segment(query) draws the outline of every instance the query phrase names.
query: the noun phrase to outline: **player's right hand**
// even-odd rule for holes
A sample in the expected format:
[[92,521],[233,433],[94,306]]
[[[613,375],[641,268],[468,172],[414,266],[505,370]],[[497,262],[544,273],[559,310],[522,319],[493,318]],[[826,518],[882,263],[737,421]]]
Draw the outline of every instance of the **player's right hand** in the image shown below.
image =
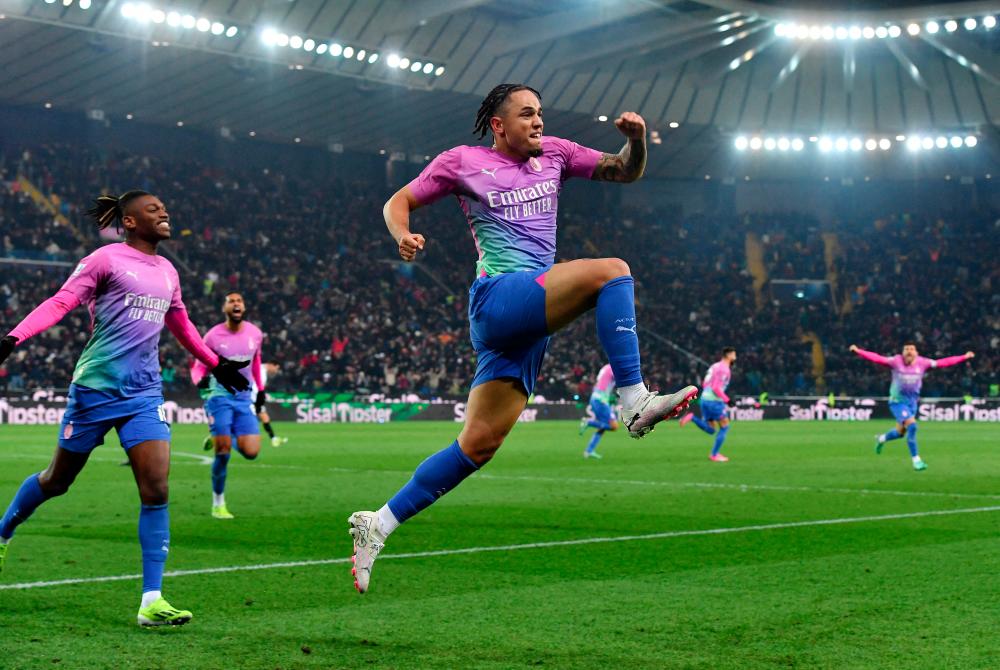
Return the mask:
[[850,344],[849,351],[852,352],[857,352],[858,348],[857,345],[852,344],[851,346]]
[[398,244],[399,255],[405,261],[410,262],[414,259],[418,251],[423,250],[425,242],[425,238],[421,234],[407,233],[400,237]]
[[239,369],[246,367],[250,361],[233,361],[220,356],[219,363],[211,372],[222,386],[231,393],[235,393],[248,390],[250,387],[249,381],[239,372]]
[[17,343],[17,341],[15,337],[9,335],[0,339],[0,364],[2,364],[9,356],[13,351]]

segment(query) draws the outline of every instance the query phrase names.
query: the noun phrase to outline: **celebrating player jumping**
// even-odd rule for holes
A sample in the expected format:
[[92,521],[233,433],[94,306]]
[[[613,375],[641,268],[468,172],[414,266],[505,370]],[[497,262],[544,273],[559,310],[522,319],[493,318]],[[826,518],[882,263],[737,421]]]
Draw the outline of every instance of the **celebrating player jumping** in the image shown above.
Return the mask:
[[171,237],[169,215],[161,200],[145,191],[132,190],[119,197],[101,196],[89,212],[102,230],[114,224],[125,229],[125,242],[104,246],[82,260],[60,290],[36,308],[0,342],[0,364],[8,357],[16,345],[58,323],[71,309],[86,303],[92,319],[93,333],[77,363],[54,457],[46,470],[27,477],[0,521],[0,572],[14,532],[42,503],[67,491],[85,465],[92,450],[103,443],[105,435],[114,427],[131,463],[141,502],[138,530],[143,566],[143,593],[137,620],[143,626],[187,624],[192,613],[173,608],[160,594],[169,545],[168,484],[171,433],[163,408],[158,342],[164,323],[186,349],[196,356],[223,386],[239,392],[250,386],[237,368],[245,366],[215,355],[204,343],[190,320],[182,299],[178,274],[170,261],[156,254],[158,243]]
[[948,357],[935,360],[919,356],[915,343],[905,343],[901,354],[890,357],[886,357],[860,348],[855,345],[850,345],[850,351],[864,359],[892,369],[892,380],[889,393],[889,407],[897,422],[897,427],[876,437],[875,453],[880,455],[886,442],[902,438],[905,434],[914,469],[918,471],[927,470],[927,465],[919,456],[916,438],[917,429],[916,416],[923,376],[929,369],[953,366],[972,358],[976,355],[970,351],[962,355]]
[[627,263],[617,258],[587,259],[555,264],[557,202],[563,182],[572,177],[629,183],[642,176],[646,161],[646,126],[639,114],[625,112],[614,123],[628,141],[618,154],[605,154],[556,137],[544,137],[540,93],[522,84],[503,84],[490,91],[479,110],[474,131],[482,137],[492,131],[494,146],[460,146],[442,153],[414,180],[395,194],[384,206],[385,221],[403,259],[411,262],[424,247],[426,238],[409,230],[412,211],[453,194],[467,216],[479,254],[476,276],[469,293],[470,336],[479,361],[468,400],[465,424],[455,442],[420,463],[410,481],[377,512],[359,511],[349,517],[355,552],[355,586],[360,593],[367,591],[373,563],[390,533],[492,459],[519,417],[532,393],[550,336],[595,307],[598,336],[615,376],[623,406],[621,421],[635,439],[644,436],[659,422],[679,414],[698,393],[694,385],[665,396],[648,391],[642,380],[632,278]]

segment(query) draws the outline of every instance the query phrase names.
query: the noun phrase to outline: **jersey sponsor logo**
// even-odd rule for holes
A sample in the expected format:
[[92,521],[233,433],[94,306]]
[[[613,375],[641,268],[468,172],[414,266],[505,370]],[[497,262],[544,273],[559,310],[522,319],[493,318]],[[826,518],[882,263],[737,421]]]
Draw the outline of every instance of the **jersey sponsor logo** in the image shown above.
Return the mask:
[[124,297],[124,306],[128,308],[128,318],[132,320],[142,320],[162,324],[166,313],[170,306],[170,300],[146,294],[142,295],[129,291]]
[[506,191],[499,191],[491,190],[486,193],[487,203],[491,208],[495,208],[533,202],[542,198],[558,193],[559,188],[555,179],[548,179],[529,186]]

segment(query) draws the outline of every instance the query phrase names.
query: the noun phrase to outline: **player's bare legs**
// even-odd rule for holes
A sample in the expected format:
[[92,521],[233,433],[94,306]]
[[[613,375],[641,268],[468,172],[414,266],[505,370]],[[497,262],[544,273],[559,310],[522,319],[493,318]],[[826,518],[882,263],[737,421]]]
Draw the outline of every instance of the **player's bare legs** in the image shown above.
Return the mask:
[[596,307],[598,295],[606,283],[616,278],[630,275],[630,269],[626,262],[617,258],[604,258],[600,259],[581,259],[553,265],[544,275],[546,321],[552,334],[562,329],[590,310]]
[[487,382],[473,388],[468,399],[465,424],[457,440],[462,450],[477,467],[481,467],[490,460],[497,451],[527,405],[528,396],[519,381],[507,379],[500,379]]

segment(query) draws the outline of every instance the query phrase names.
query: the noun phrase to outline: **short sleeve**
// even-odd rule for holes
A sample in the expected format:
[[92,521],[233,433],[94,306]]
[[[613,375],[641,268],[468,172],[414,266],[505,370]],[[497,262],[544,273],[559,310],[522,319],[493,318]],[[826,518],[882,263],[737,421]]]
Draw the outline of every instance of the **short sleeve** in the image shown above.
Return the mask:
[[461,153],[460,148],[453,148],[438,155],[424,169],[419,176],[408,184],[410,191],[419,203],[423,205],[430,204],[450,194],[455,193],[458,185],[459,171],[461,163]]
[[80,261],[70,276],[63,285],[62,289],[68,291],[77,297],[83,305],[90,302],[101,285],[107,278],[109,269],[109,262],[99,250]]
[[585,147],[572,141],[550,136],[547,140],[545,149],[561,156],[563,164],[562,173],[564,179],[575,177],[590,179],[603,153],[587,147]]

